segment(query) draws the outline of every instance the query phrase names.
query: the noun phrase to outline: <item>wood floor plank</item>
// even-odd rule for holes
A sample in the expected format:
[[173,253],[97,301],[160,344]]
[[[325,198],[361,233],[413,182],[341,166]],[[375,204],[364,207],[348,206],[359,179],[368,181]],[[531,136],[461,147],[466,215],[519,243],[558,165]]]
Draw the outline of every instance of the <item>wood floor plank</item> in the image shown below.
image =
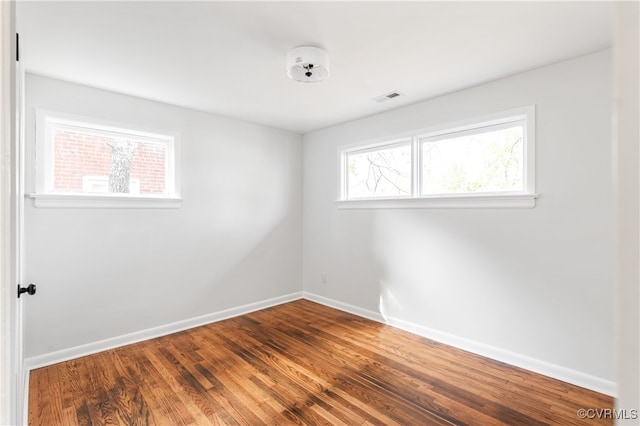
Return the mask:
[[300,300],[242,316],[31,371],[30,381],[29,425],[294,425],[483,425],[612,425],[611,419],[580,419],[576,413],[580,408],[613,409],[613,398],[482,357],[387,326],[304,300]]
[[53,419],[57,416],[52,411],[51,399],[49,389],[49,375],[47,370],[40,370],[30,374],[30,381],[35,383],[35,392],[30,392],[29,397],[29,417],[34,419],[34,425],[46,425],[48,420],[49,419]]
[[[439,417],[446,419],[448,415],[448,408],[433,406],[433,399],[424,394],[413,394],[413,399],[405,394],[418,384],[412,374],[405,375],[397,382],[402,384],[399,390],[389,389],[390,385],[375,378],[375,374],[384,374],[386,382],[393,375],[399,372],[388,368],[384,364],[380,363],[375,364],[375,372],[372,376],[369,372],[371,362],[376,363],[376,356],[372,354],[365,354],[366,350],[362,348],[355,351],[350,346],[350,342],[335,335],[331,337],[319,336],[325,332],[307,325],[304,329],[310,329],[309,334],[300,328],[292,334],[299,340],[304,341],[308,345],[307,352],[322,352],[324,359],[332,358],[340,363],[336,365],[341,372],[346,371],[353,377],[358,377],[366,383],[374,386],[374,392],[381,393],[386,401],[395,397],[400,397],[401,403],[408,402],[418,409],[426,411],[422,415],[426,417],[437,412]],[[472,413],[471,420],[480,421],[487,425],[500,423],[484,416],[481,412]],[[280,323],[274,329],[273,333],[279,333],[278,328],[284,324]],[[465,418],[458,418],[457,421],[466,423]],[[432,423],[439,420],[431,418]],[[449,401],[450,406],[455,401]],[[407,419],[398,419],[405,422]],[[398,379],[396,377],[391,383]],[[449,421],[455,420],[451,417]],[[293,349],[286,349],[290,352]],[[294,325],[290,327],[298,327]]]
[[269,395],[263,392],[252,384],[250,380],[254,373],[244,368],[235,368],[231,369],[225,368],[226,363],[223,361],[218,362],[216,356],[212,354],[210,359],[201,364],[201,368],[205,368],[214,377],[226,388],[231,392],[235,399],[242,400],[236,404],[242,404],[253,412],[265,424],[273,424],[274,419],[285,420],[275,408],[270,403],[271,399]]
[[[519,410],[524,414],[531,412],[533,418],[544,420],[544,414],[560,398],[567,402],[567,409],[572,404],[566,399],[570,393],[570,389],[578,389],[579,398],[573,408],[568,410],[566,414],[575,414],[586,402],[593,406],[606,406],[612,401],[609,397],[591,392],[596,398],[585,398],[584,390],[576,387],[567,388],[566,383],[540,376],[508,365],[493,361],[413,335],[408,335],[411,340],[425,342],[445,355],[440,357],[432,351],[423,351],[411,362],[412,368],[420,370],[420,365],[428,366],[429,372],[434,373],[446,383],[446,389],[452,386],[472,387],[476,393],[482,393],[483,397],[497,403],[502,403],[506,400],[519,405]],[[368,338],[364,340],[363,348],[369,347],[386,357],[396,359],[401,354],[380,352],[382,345],[375,341],[378,336],[376,333],[367,333]],[[346,327],[350,340],[357,342],[353,332],[359,333],[363,327]],[[388,333],[404,333],[399,330],[382,326],[385,331],[385,340],[394,340]],[[343,327],[342,321],[331,326],[324,324],[323,330],[328,332],[335,327]],[[402,354],[402,359],[409,352],[421,346],[406,346]],[[469,371],[475,372],[479,379],[474,382],[468,380],[471,376]],[[363,324],[363,326],[372,327],[377,330],[381,326],[376,323]],[[536,424],[534,420],[524,418],[525,424]],[[429,358],[418,359],[423,353],[429,353]],[[536,378],[543,378],[543,382],[536,382]],[[324,316],[317,319],[322,321],[328,317]],[[488,411],[487,406],[483,405],[484,411]],[[405,338],[407,333],[400,337]],[[496,374],[490,373],[495,370]]]

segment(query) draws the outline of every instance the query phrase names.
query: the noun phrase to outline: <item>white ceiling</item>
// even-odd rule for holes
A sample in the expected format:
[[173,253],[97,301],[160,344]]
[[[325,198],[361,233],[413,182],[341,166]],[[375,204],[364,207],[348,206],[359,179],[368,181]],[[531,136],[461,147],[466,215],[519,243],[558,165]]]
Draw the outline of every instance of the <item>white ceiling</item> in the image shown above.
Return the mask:
[[[19,2],[18,23],[21,35],[22,61],[27,71],[106,89],[302,133],[423,100],[550,63],[610,47],[613,2],[156,2],[46,2]],[[287,50],[300,45],[313,45],[327,49],[331,59],[331,77],[322,83],[306,84],[293,82],[286,77],[285,62]],[[378,105],[371,98],[395,90],[402,92],[402,96]]]

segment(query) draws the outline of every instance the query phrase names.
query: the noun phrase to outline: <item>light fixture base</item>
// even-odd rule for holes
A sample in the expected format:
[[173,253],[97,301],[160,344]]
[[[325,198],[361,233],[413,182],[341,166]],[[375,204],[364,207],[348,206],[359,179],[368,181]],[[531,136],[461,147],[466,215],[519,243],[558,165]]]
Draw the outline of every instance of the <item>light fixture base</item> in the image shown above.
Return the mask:
[[324,80],[329,77],[329,60],[327,52],[320,48],[309,46],[300,46],[289,51],[287,55],[287,73],[288,77],[295,81],[309,83],[318,82]]

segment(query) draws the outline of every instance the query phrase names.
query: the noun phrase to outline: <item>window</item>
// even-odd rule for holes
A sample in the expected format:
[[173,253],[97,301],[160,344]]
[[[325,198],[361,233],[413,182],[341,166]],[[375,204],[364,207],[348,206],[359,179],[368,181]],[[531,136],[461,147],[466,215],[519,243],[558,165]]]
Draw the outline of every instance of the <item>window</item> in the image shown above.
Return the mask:
[[340,196],[338,206],[344,208],[412,207],[529,207],[535,206],[534,175],[534,138],[533,107],[527,107],[449,126],[417,132],[402,139],[344,148],[340,150]]
[[411,196],[412,188],[411,173],[412,151],[411,141],[409,140],[393,144],[388,144],[383,147],[353,151],[346,153],[346,159],[348,171],[347,176],[347,193],[349,199],[354,199],[378,197],[404,197]]
[[38,110],[36,121],[36,192],[33,196],[37,207],[179,207],[180,203],[175,169],[178,138],[177,134],[151,132],[117,124],[106,124],[97,120]]
[[509,123],[419,139],[421,152],[421,195],[431,195],[461,193],[511,192],[522,192],[524,181],[523,154],[524,120]]

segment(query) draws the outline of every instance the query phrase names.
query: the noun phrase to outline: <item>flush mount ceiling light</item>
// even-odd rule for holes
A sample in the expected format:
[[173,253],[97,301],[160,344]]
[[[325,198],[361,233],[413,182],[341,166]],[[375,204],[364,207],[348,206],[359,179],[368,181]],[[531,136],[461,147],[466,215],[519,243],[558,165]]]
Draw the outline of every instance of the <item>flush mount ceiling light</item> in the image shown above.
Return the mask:
[[308,83],[321,81],[329,77],[329,60],[327,52],[319,48],[307,46],[301,46],[290,50],[287,54],[287,73],[288,77],[295,81]]

